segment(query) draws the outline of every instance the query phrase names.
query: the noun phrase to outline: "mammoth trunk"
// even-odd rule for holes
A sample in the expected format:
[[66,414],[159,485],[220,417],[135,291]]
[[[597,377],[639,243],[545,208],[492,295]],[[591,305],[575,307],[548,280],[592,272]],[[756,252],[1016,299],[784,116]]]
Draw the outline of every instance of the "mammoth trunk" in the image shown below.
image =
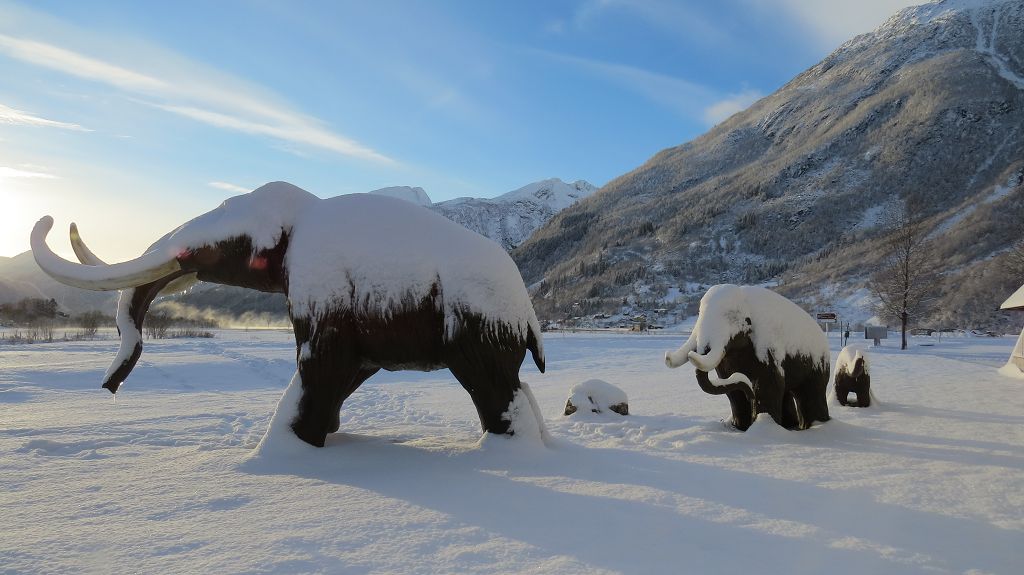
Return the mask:
[[134,288],[121,291],[117,312],[116,321],[121,340],[119,351],[104,376],[102,387],[114,394],[131,372],[142,354],[142,329],[145,317],[152,302],[161,291],[171,282],[188,273],[183,271],[178,271],[156,281]]
[[709,376],[709,372],[697,369],[696,376],[699,386],[704,392],[713,395],[720,395],[725,394],[729,398],[732,414],[732,425],[738,429],[744,431],[752,424],[755,411],[755,398],[749,378],[740,373],[735,373],[723,380],[712,382]]

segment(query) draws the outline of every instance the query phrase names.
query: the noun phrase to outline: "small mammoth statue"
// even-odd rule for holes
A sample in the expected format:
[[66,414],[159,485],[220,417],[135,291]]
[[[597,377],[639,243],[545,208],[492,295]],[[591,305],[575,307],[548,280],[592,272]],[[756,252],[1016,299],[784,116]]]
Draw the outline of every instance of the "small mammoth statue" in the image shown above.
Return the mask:
[[545,363],[539,326],[523,281],[513,261],[498,244],[419,206],[398,199],[368,194],[355,194],[322,199],[286,182],[275,182],[227,200],[217,208],[186,223],[159,239],[140,258],[108,266],[85,246],[72,223],[72,245],[81,265],[59,258],[45,242],[54,221],[48,215],[37,223],[30,237],[34,256],[42,270],[62,283],[90,290],[121,290],[116,319],[122,347],[104,377],[103,387],[115,393],[137,363],[142,351],[141,329],[150,304],[157,295],[199,280],[285,294],[295,335],[297,375],[301,388],[289,428],[306,443],[323,447],[326,435],[339,429],[339,411],[345,399],[378,370],[434,370],[447,367],[471,396],[484,431],[498,434],[515,433],[507,414],[521,387],[518,372],[528,350],[542,373]]
[[[689,338],[678,350],[665,354],[666,365],[674,368],[689,362],[694,363],[698,385],[705,393],[728,396],[732,411],[732,425],[741,431],[749,428],[758,414],[767,413],[778,424],[790,430],[808,429],[814,421],[830,420],[825,394],[829,378],[830,359],[827,339],[813,318],[791,301],[765,288],[753,286],[718,285],[710,288],[701,300],[696,324]],[[708,374],[714,370],[720,380],[714,382]]]
[[[836,398],[841,405],[857,407],[871,407],[873,396],[870,385],[869,363],[866,350],[859,346],[851,345],[843,348],[837,359],[835,370],[835,386]],[[852,402],[848,399],[851,392],[855,395],[856,400]]]

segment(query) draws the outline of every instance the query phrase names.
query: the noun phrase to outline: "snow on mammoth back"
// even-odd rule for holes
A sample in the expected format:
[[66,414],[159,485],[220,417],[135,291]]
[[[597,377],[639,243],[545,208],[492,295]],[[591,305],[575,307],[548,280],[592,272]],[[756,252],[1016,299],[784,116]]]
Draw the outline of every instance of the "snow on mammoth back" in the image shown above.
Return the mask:
[[519,270],[505,251],[496,243],[422,207],[395,198],[366,194],[350,194],[313,202],[299,213],[290,242],[287,264],[289,275],[289,296],[294,314],[325,303],[359,312],[388,315],[412,298],[417,301],[429,295],[435,284],[440,288],[442,305],[452,327],[456,311],[478,312],[493,327],[498,323],[506,325],[525,338],[529,327],[541,333]]
[[769,349],[778,362],[785,356],[805,355],[814,358],[830,358],[827,338],[813,318],[801,308],[787,298],[763,287],[723,284],[711,287],[701,299],[697,321],[690,337],[678,351],[671,354],[677,364],[691,349],[702,354],[706,348],[723,348],[733,336],[748,330],[758,358],[767,362]]

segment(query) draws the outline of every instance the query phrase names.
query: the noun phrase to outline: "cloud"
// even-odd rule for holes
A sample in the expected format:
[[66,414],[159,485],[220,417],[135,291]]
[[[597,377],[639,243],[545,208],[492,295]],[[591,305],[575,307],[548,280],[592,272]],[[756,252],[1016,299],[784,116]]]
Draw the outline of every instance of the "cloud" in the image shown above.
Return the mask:
[[713,126],[728,118],[734,114],[746,109],[755,102],[763,97],[762,92],[755,90],[746,90],[740,93],[728,95],[725,99],[720,100],[705,108],[703,116],[705,123],[709,126]]
[[59,176],[43,172],[19,169],[5,166],[0,166],[0,179],[11,179],[15,178],[28,179],[57,179]]
[[330,130],[319,120],[295,111],[260,88],[173,55],[151,50],[144,55],[145,66],[153,73],[140,73],[129,66],[104,60],[40,41],[0,34],[0,53],[24,62],[88,80],[109,85],[137,96],[143,96],[156,108],[220,128],[253,135],[268,136],[288,143],[317,148],[352,158],[394,165],[394,160],[370,148]]
[[251,190],[242,186],[236,185],[231,183],[218,181],[208,182],[208,186],[215,188],[231,192],[242,193],[247,193],[251,191]]
[[626,65],[538,50],[530,51],[552,60],[570,65],[584,71],[601,77],[622,87],[638,93],[686,117],[692,117],[695,111],[703,108],[705,103],[715,98],[715,92],[704,85]]
[[271,124],[213,111],[193,107],[152,104],[157,108],[214,126],[249,134],[269,136],[289,142],[308,145],[336,152],[343,155],[384,163],[395,163],[391,159],[363,146],[351,140],[314,126],[290,123],[280,124]]
[[587,0],[579,5],[573,15],[572,21],[575,28],[583,30],[589,28],[592,22],[604,18],[617,18],[624,14],[640,19],[648,25],[674,35],[682,35],[705,44],[724,44],[732,41],[727,33],[697,10],[677,0]]
[[78,131],[92,131],[77,124],[62,122],[35,116],[29,113],[0,104],[0,124],[21,125],[44,127],[50,127]]
[[[860,0],[856,2],[822,2],[818,0],[783,0],[781,4],[783,9],[805,26],[815,35],[823,48],[831,50],[857,35],[869,32],[903,8],[914,5],[921,4],[924,0]],[[766,10],[775,10],[780,2],[766,0],[750,0]]]

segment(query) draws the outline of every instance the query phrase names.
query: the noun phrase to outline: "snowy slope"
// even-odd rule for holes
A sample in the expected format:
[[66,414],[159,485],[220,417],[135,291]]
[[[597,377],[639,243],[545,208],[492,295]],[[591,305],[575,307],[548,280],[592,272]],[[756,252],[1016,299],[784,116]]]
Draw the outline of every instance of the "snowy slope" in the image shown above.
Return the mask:
[[[563,210],[513,253],[528,285],[545,285],[535,296],[535,307],[542,319],[564,318],[578,302],[586,313],[617,313],[624,297],[652,301],[689,282],[754,284],[776,282],[781,293],[810,306],[832,306],[862,290],[886,253],[884,218],[904,197],[934,236],[933,251],[944,265],[938,311],[922,325],[933,327],[1011,326],[1007,316],[993,311],[1021,282],[1007,272],[1006,255],[1024,214],[1024,0],[948,0],[902,10],[874,31],[854,38],[777,90],[692,141],[658,152],[644,164],[602,186],[602,192]],[[691,314],[698,298],[690,296],[664,306],[681,318]],[[864,320],[874,315],[867,306],[846,319]],[[822,301],[821,290],[830,291],[830,301]]]
[[[208,573],[831,573],[1019,573],[1024,571],[1024,399],[1019,382],[997,375],[1014,342],[1009,338],[952,339],[902,353],[890,347],[872,350],[872,383],[883,403],[881,409],[832,408],[833,421],[794,433],[760,420],[746,433],[733,432],[720,422],[729,413],[726,400],[699,392],[691,368],[664,369],[660,355],[686,336],[548,335],[548,374],[523,366],[556,441],[551,449],[511,441],[479,443],[478,419],[468,396],[446,371],[380,373],[357,390],[342,409],[342,433],[330,436],[326,447],[258,461],[250,457],[294,368],[294,342],[290,331],[218,332],[216,340],[155,340],[117,400],[95,386],[117,344],[115,339],[17,347],[0,345],[0,494],[0,571],[15,573],[203,572]],[[632,416],[561,417],[570,386],[598,376],[628,392]]]

